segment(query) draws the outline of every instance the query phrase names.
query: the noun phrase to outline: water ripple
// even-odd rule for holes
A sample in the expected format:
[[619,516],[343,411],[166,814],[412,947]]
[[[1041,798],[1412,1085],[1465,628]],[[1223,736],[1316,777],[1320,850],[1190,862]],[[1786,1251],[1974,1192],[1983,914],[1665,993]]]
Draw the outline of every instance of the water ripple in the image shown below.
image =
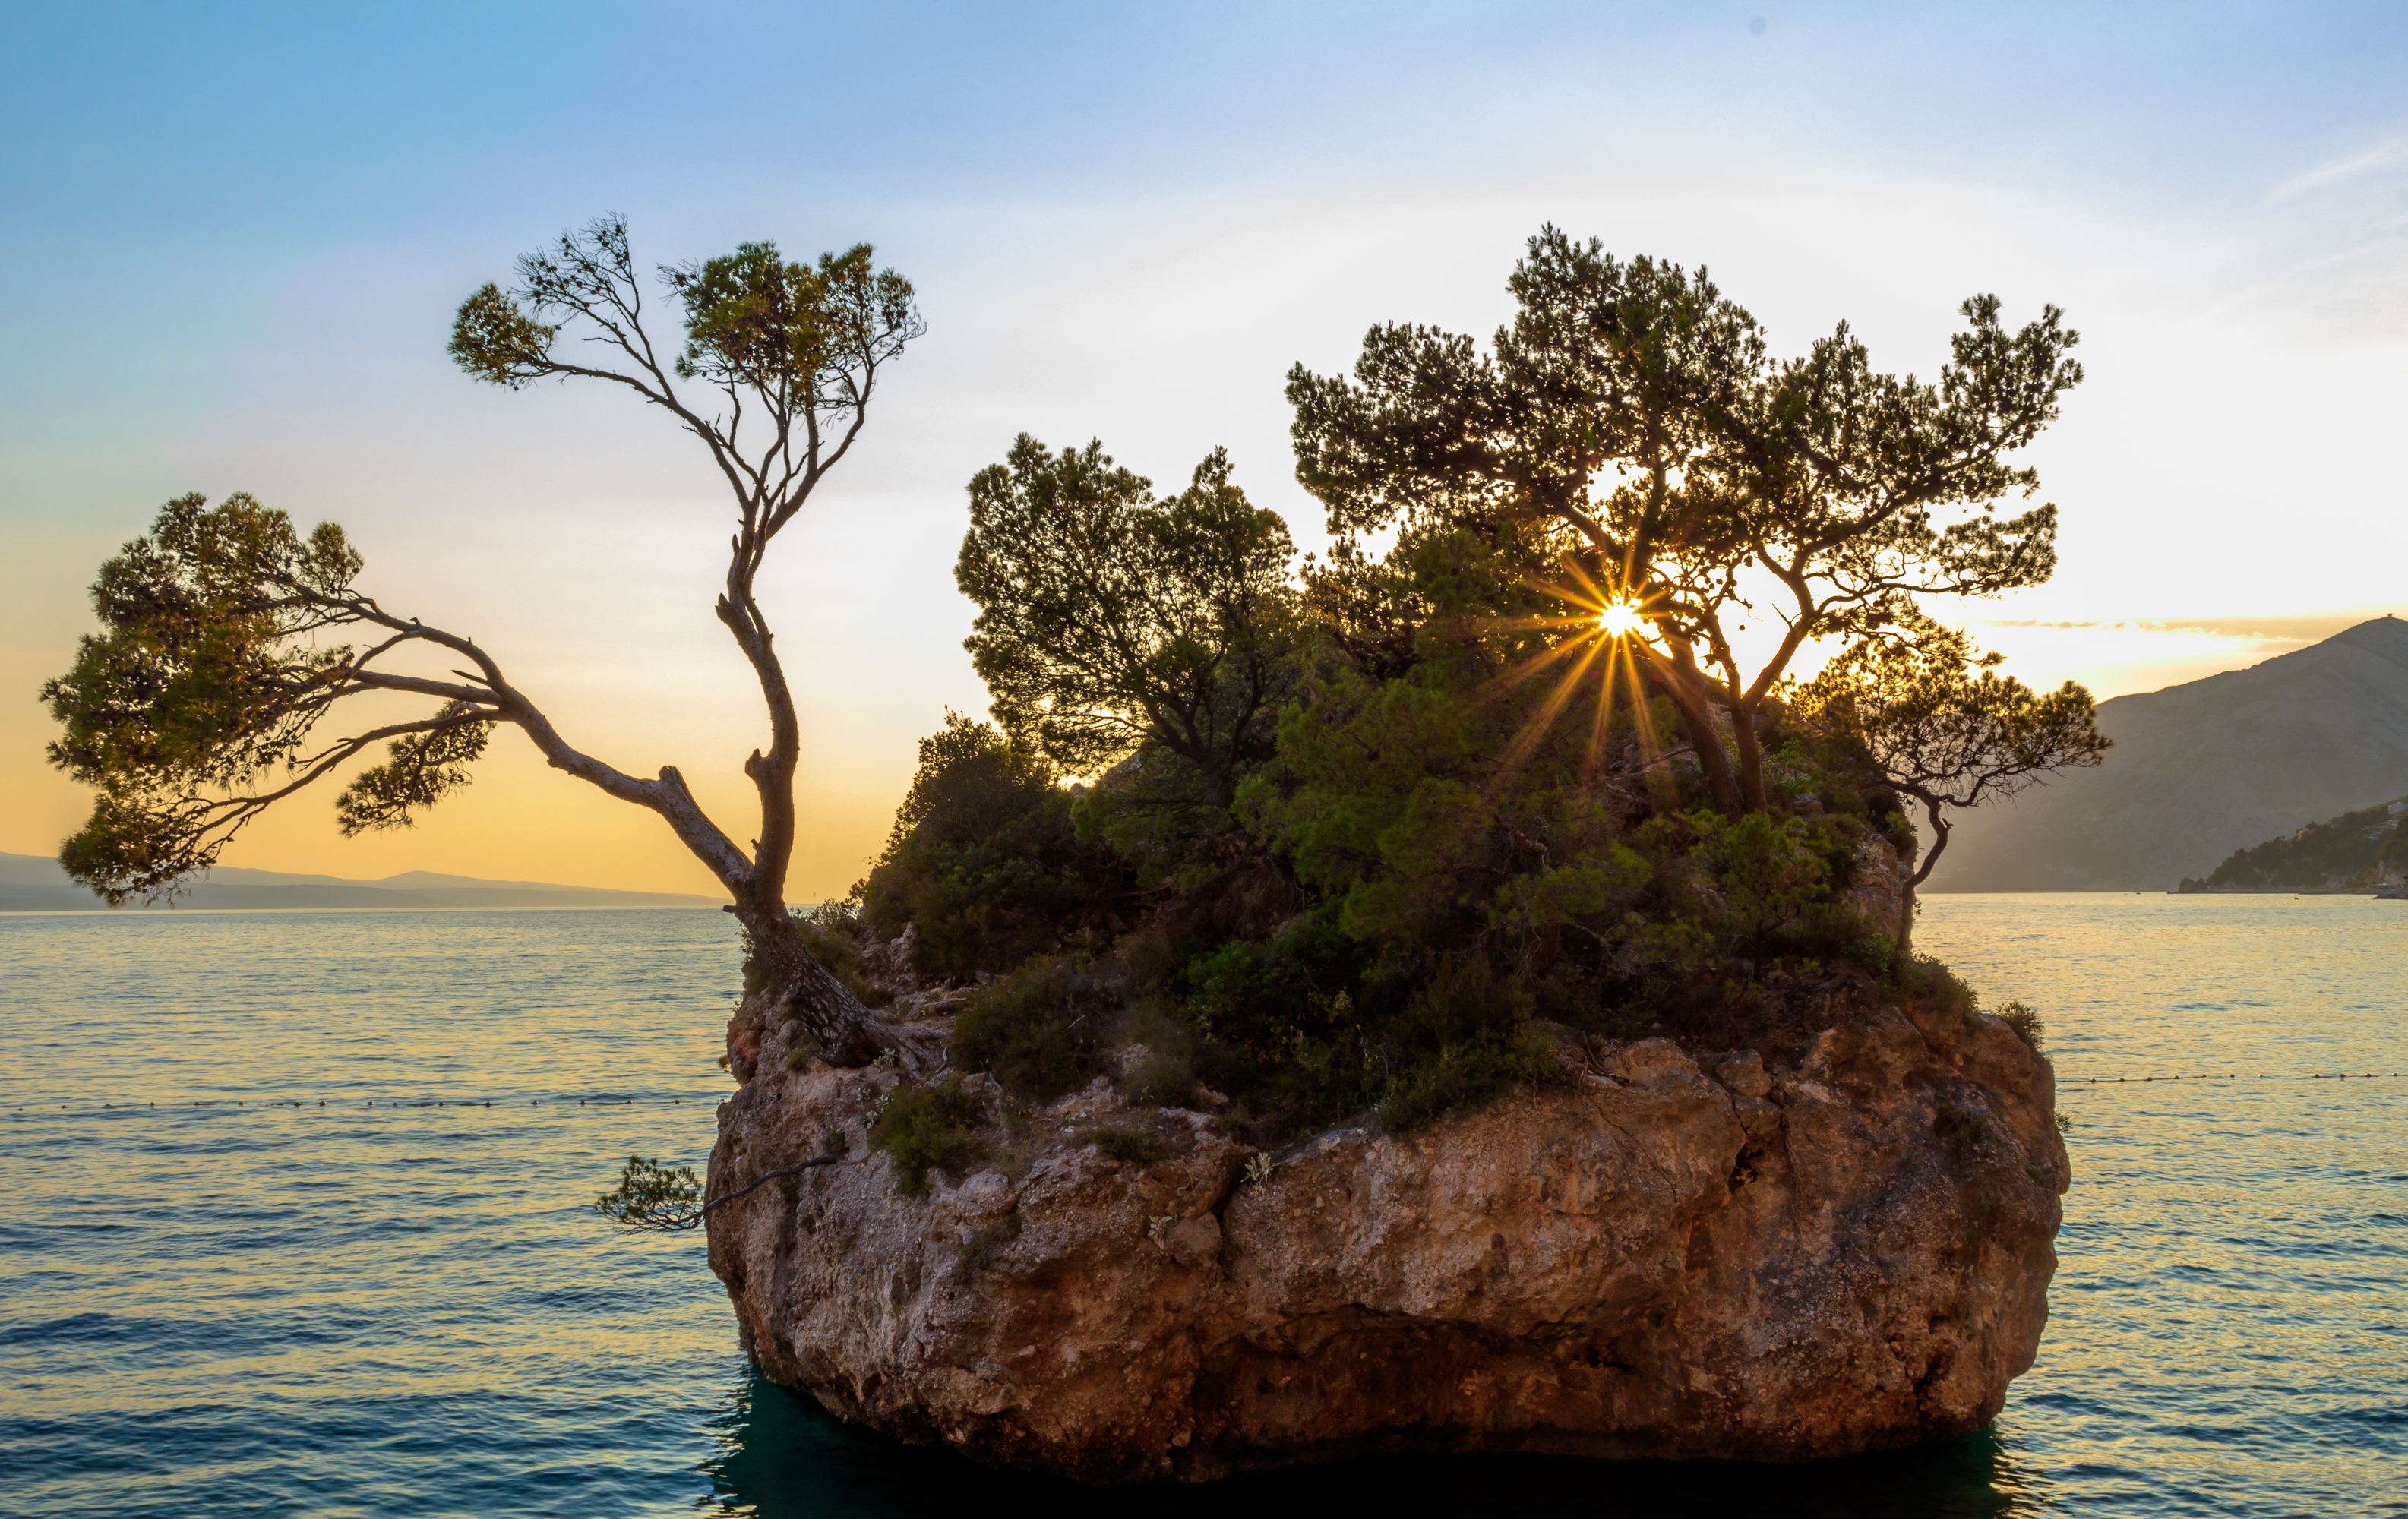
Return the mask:
[[616,1238],[586,1210],[628,1152],[699,1160],[726,1080],[713,1066],[738,967],[724,917],[711,912],[203,913],[0,917],[0,985],[7,993],[0,1110],[0,1511],[148,1515],[749,1514],[769,1519],[1040,1507],[1050,1514],[1225,1514],[1232,1505],[1514,1514],[1703,1514],[2002,1516],[2063,1512],[2133,1514],[2408,1513],[2408,1083],[2307,1082],[2316,1073],[2408,1068],[2399,975],[2408,915],[2354,899],[2131,898],[1936,898],[1918,933],[1997,1003],[2017,996],[2042,1008],[2064,1077],[2233,1070],[2242,1082],[2066,1087],[2075,1168],[2047,1338],[1994,1428],[1946,1447],[1795,1469],[1492,1459],[1362,1463],[1133,1498],[990,1472],[847,1428],[750,1377],[696,1240]]

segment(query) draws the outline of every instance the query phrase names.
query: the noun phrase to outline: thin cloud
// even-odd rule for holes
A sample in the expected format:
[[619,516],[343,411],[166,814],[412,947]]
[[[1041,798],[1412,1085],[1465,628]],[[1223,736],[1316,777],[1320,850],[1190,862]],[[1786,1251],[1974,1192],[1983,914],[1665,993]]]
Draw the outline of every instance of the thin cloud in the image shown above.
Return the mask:
[[2398,135],[2354,153],[2329,162],[2272,188],[2265,199],[2271,206],[2357,179],[2394,169],[2408,168],[2408,134]]
[[2150,620],[1985,620],[1980,626],[2060,631],[2097,630],[2161,635],[2200,635],[2257,640],[2264,643],[2314,643],[2386,614],[2378,612],[2300,617],[2244,618],[2239,617]]

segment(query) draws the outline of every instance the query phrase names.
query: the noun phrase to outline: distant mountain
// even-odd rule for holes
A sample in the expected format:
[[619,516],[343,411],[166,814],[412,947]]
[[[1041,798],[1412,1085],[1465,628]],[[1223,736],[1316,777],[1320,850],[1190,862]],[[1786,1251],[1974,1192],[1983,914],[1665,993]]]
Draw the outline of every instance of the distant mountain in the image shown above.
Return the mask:
[[2408,621],[2388,617],[2359,624],[2309,648],[2238,671],[2100,704],[2099,727],[2116,742],[2100,768],[2064,776],[2019,799],[1964,815],[1926,890],[1937,892],[2171,890],[2185,877],[2205,876],[2234,852],[2408,790]]
[[[414,871],[373,881],[229,867],[215,869],[177,904],[183,910],[556,908],[642,907],[715,907],[720,899],[699,895],[625,892],[520,881],[497,881]],[[54,858],[0,853],[0,911],[107,910],[106,904],[69,880]]]
[[2231,854],[2203,880],[2184,879],[2177,890],[2248,892],[2358,890],[2400,885],[2408,862],[2408,798],[2399,798],[2307,826]]

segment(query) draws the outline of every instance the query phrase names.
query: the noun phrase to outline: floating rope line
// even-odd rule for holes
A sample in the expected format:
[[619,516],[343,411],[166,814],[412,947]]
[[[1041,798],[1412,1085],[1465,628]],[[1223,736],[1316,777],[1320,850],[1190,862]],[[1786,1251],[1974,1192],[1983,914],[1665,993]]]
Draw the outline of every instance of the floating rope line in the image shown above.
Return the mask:
[[2136,1077],[2069,1077],[2060,1079],[2058,1085],[2088,1084],[2093,1085],[2209,1081],[2217,1082],[2248,1080],[2266,1081],[2340,1081],[2399,1078],[2403,1072],[2367,1071],[2363,1072],[2315,1073],[2289,1076],[2256,1072],[2245,1078],[2238,1073],[2214,1073],[2158,1075]]

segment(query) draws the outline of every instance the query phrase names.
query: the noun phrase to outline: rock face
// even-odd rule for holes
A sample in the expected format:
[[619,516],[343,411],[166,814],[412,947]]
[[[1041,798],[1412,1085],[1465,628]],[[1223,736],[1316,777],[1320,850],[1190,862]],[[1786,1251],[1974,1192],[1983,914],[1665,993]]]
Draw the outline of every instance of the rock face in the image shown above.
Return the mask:
[[[1407,1136],[1339,1129],[1278,1157],[1254,1155],[1197,1111],[1129,1110],[1103,1081],[1048,1108],[1010,1115],[988,1078],[997,1163],[902,1197],[891,1160],[865,1147],[866,1127],[896,1079],[883,1070],[786,1069],[782,1034],[767,1034],[757,1076],[723,1107],[709,1186],[714,1197],[840,1142],[849,1158],[773,1182],[709,1214],[710,1253],[762,1373],[843,1416],[912,1440],[943,1440],[977,1458],[1101,1483],[1181,1478],[1386,1451],[1526,1451],[1604,1456],[1792,1459],[1839,1455],[1956,1436],[1990,1421],[2042,1333],[2068,1160],[2055,1126],[2052,1069],[2004,1025],[1881,1008],[1819,1036],[1798,1062],[1770,1068],[1756,1052],[1694,1056],[1661,1039],[1566,1053],[1569,1078]],[[1151,1126],[1166,1154],[1149,1164],[1112,1160],[1088,1138],[1100,1126]]]

